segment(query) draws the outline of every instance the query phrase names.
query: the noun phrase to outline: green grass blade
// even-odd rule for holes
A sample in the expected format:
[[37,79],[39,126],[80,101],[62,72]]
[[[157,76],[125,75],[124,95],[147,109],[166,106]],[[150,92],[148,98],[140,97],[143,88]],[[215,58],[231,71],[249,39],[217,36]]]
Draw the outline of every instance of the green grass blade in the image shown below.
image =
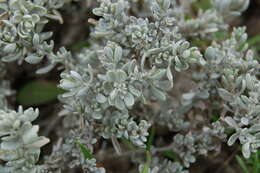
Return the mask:
[[250,46],[260,43],[260,34],[257,35],[249,39],[247,42]]
[[149,168],[151,163],[152,157],[152,156],[150,151],[146,151],[146,164],[145,162],[144,167],[141,173],[149,173]]
[[155,128],[152,127],[150,130],[148,139],[147,144],[146,150],[147,149],[149,151],[150,151],[154,140],[155,134]]
[[248,168],[247,168],[246,164],[243,159],[239,156],[235,156],[236,160],[242,169],[244,173],[250,173]]
[[40,80],[33,80],[35,81],[31,81],[22,86],[20,90],[18,92],[17,99],[18,103],[25,106],[29,106],[40,105],[48,103],[55,100],[55,98],[56,100],[58,95],[64,93],[64,90],[61,89],[56,86],[57,84],[50,81]]
[[259,157],[258,150],[255,154],[254,152],[254,156],[253,169],[253,173],[259,173],[259,163],[260,165],[259,161]]
[[200,0],[198,1],[197,1],[192,4],[193,8],[195,8],[197,10],[201,9],[206,10],[211,8],[212,7],[212,3],[211,5],[210,0]]
[[74,51],[77,51],[83,49],[81,48],[86,48],[90,47],[90,43],[86,42],[82,41],[84,42],[80,42],[72,46],[72,48],[70,48]]
[[122,138],[121,140],[123,144],[124,143],[129,149],[133,150],[137,148],[136,146],[127,139],[126,138]]
[[88,148],[78,141],[76,143],[79,145],[80,149],[80,150],[83,154],[84,158],[88,160],[93,158],[93,155],[92,155],[90,150]]
[[145,162],[144,167],[141,173],[149,173],[149,165],[146,163]]
[[162,153],[168,158],[174,161],[176,161],[177,158],[176,154],[171,151],[166,151]]

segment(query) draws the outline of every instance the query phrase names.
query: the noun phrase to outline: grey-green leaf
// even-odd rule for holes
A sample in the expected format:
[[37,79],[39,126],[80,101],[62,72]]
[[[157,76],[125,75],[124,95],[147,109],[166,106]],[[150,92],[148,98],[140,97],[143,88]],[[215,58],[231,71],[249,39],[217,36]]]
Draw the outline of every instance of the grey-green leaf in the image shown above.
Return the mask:
[[154,87],[151,87],[151,91],[154,97],[155,97],[159,100],[164,101],[166,100],[166,94],[160,90]]
[[124,98],[124,101],[127,107],[128,106],[129,107],[134,105],[135,100],[133,95],[131,93],[127,93]]

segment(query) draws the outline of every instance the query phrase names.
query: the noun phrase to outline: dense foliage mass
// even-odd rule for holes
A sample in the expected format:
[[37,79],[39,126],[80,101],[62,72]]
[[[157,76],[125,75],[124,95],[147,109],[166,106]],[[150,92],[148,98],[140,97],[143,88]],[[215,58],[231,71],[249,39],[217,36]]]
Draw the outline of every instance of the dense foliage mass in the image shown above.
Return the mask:
[[[259,63],[254,57],[254,52],[248,47],[245,27],[233,28],[227,24],[241,14],[249,6],[249,0],[212,0],[207,9],[193,9],[196,0],[102,0],[89,2],[86,8],[92,9],[96,19],[89,19],[92,29],[89,41],[91,46],[76,53],[71,53],[62,47],[57,52],[53,51],[55,42],[51,40],[52,32],[45,32],[45,25],[51,20],[63,21],[59,10],[72,1],[58,0],[0,0],[0,54],[2,61],[0,65],[0,144],[0,173],[58,173],[80,167],[87,173],[104,173],[106,169],[98,166],[94,149],[96,143],[111,140],[116,153],[122,155],[121,141],[127,141],[136,149],[127,154],[134,155],[133,162],[140,173],[188,173],[189,167],[195,162],[198,156],[220,151],[222,142],[232,145],[238,141],[242,146],[243,157],[249,158],[252,152],[256,152],[260,145],[260,120],[258,114],[260,110],[260,99]],[[14,61],[23,66],[24,61],[30,64],[37,64],[43,61],[45,65],[37,70],[38,74],[47,73],[58,65],[62,65],[64,69],[58,86],[66,92],[58,97],[63,107],[63,131],[60,135],[61,140],[53,141],[53,152],[39,160],[41,148],[50,142],[48,138],[38,136],[39,126],[31,124],[39,115],[39,110],[30,108],[25,110],[20,106],[17,112],[7,102],[6,98],[14,93],[10,88],[5,66]],[[156,127],[164,127],[171,133],[171,139],[158,138],[161,142],[152,147],[151,134]],[[158,155],[162,151],[170,151],[176,155],[176,160]],[[196,39],[207,42],[206,47],[195,43]],[[105,153],[108,146],[104,145],[102,149]],[[221,38],[216,36],[225,33]]]

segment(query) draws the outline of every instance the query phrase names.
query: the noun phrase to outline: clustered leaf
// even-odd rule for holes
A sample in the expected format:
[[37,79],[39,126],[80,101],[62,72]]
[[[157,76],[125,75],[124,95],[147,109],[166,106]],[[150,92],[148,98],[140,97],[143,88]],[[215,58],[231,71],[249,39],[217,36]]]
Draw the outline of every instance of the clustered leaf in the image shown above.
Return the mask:
[[37,125],[32,125],[32,121],[33,121],[38,117],[39,113],[38,109],[34,110],[30,108],[24,111],[21,106],[17,112],[10,110],[4,111],[0,111],[0,135],[1,139],[0,148],[0,159],[6,162],[5,164],[0,166],[0,172],[7,173],[28,173],[26,172],[36,173],[42,170],[42,166],[35,164],[38,162],[40,154],[40,149],[49,142],[48,138],[38,136],[39,126]]
[[[254,153],[259,146],[258,126],[259,101],[258,97],[259,93],[258,89],[259,81],[256,76],[260,67],[258,61],[254,59],[253,51],[247,48],[246,39],[247,41],[247,35],[245,32],[245,28],[236,28],[229,39],[223,41],[221,45],[214,44],[206,49],[205,55],[208,59],[209,63],[207,68],[210,68],[212,75],[216,76],[216,79],[220,79],[219,87],[217,88],[219,96],[224,102],[224,109],[233,113],[233,117],[225,117],[225,121],[230,127],[235,129],[236,133],[229,138],[228,145],[233,145],[238,138],[243,146],[242,149],[243,154],[247,159],[252,151]],[[227,50],[227,45],[229,46]]]
[[57,9],[63,6],[64,2],[63,0],[58,1],[48,0],[39,1],[15,0],[11,0],[9,1],[5,0],[0,2],[0,11],[3,16],[1,20],[0,31],[0,46],[1,50],[0,53],[2,61],[7,62],[17,61],[20,65],[24,60],[31,64],[36,64],[40,62],[43,58],[47,57],[49,60],[49,64],[45,67],[38,70],[37,73],[45,73],[49,71],[59,62],[63,62],[64,58],[63,56],[64,50],[62,49],[56,53],[53,52],[54,42],[48,40],[52,37],[52,32],[43,32],[43,29],[46,24],[51,19],[62,21],[60,14]]
[[[39,115],[39,110],[30,108],[24,111],[21,106],[17,112],[9,108],[5,98],[11,94],[6,77],[5,65],[0,61],[0,161],[0,173],[39,173],[43,171],[51,173],[60,173],[68,169],[81,167],[84,173],[105,173],[105,169],[98,165],[93,145],[101,138],[111,139],[116,151],[120,154],[121,149],[117,139],[121,139],[129,141],[137,147],[148,150],[149,157],[144,163],[141,157],[134,159],[139,165],[139,173],[189,173],[186,169],[195,162],[198,155],[206,155],[211,151],[219,152],[222,140],[226,140],[228,145],[233,145],[237,140],[241,143],[243,156],[247,158],[260,147],[259,103],[260,85],[258,78],[259,64],[248,44],[246,31],[244,27],[234,28],[230,35],[227,22],[240,15],[249,6],[249,0],[211,0],[208,8],[194,9],[195,0],[179,1],[173,0],[98,0],[99,5],[93,8],[96,1],[86,1],[87,8],[92,8],[94,13],[100,20],[88,19],[94,26],[88,41],[91,45],[86,46],[78,53],[72,54],[64,48],[60,48],[58,52],[53,51],[54,43],[51,39],[53,32],[44,32],[44,26],[51,20],[63,21],[61,15],[57,10],[64,6],[65,0],[1,0],[0,5],[0,56],[2,61],[6,63],[16,61],[20,64],[25,61],[31,64],[39,64],[44,58],[48,60],[45,66],[37,70],[37,73],[46,73],[53,69],[60,62],[64,67],[58,87],[66,91],[58,97],[64,108],[59,115],[64,115],[61,132],[57,132],[59,139],[54,147],[51,155],[44,157],[42,166],[38,164],[41,148],[50,141],[46,138],[38,136],[39,126],[31,124]],[[173,136],[170,141],[160,137],[160,143],[170,146],[157,150],[149,138],[149,129],[158,125],[166,126]],[[158,151],[165,151],[174,155],[171,162],[164,158],[155,156]],[[197,47],[193,42],[199,39],[204,40],[206,45]],[[214,39],[218,33],[227,33],[220,39]],[[234,129],[227,140],[226,129]],[[103,148],[107,146],[100,142]]]

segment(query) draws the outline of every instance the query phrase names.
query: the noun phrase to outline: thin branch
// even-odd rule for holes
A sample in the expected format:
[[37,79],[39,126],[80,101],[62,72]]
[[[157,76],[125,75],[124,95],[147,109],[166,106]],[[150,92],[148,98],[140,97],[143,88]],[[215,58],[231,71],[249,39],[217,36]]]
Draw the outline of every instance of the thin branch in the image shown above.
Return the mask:
[[[109,155],[106,157],[96,156],[100,159],[97,160],[104,161],[102,160],[107,160],[114,159],[122,157],[129,157],[134,154],[142,154],[146,153],[147,150],[145,149],[135,149],[137,150],[126,151],[128,152],[123,152],[119,155],[116,153],[115,153],[111,155]],[[172,150],[173,146],[172,143],[171,145],[163,147],[153,148],[151,150],[152,155],[157,154],[155,153],[162,152]]]

